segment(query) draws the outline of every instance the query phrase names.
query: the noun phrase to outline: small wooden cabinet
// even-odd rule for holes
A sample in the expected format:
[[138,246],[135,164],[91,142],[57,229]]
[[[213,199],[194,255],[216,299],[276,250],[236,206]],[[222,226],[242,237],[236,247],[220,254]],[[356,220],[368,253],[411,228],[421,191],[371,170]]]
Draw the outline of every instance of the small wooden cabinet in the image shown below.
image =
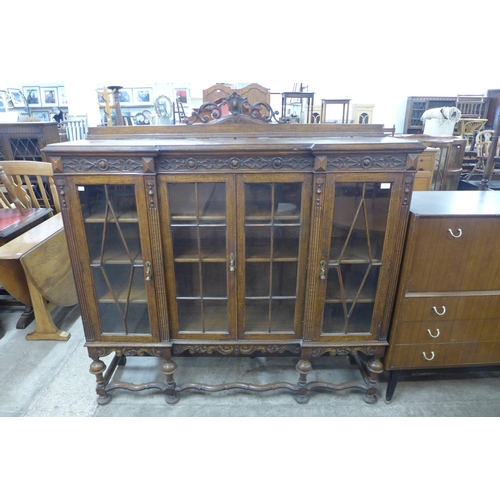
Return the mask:
[[[97,378],[98,403],[108,403],[111,389],[161,389],[169,403],[177,402],[181,391],[188,389],[210,392],[229,389],[260,391],[283,389],[291,391],[300,403],[306,402],[310,389],[361,389],[367,402],[374,403],[394,297],[413,182],[415,158],[425,148],[417,141],[385,137],[380,129],[366,125],[346,131],[346,126],[237,124],[241,116],[228,123],[194,126],[142,127],[135,134],[130,127],[114,127],[98,139],[50,146],[45,149],[54,167],[79,299],[92,372]],[[277,382],[261,386],[236,382],[213,386],[189,382],[177,384],[175,357],[185,355],[287,355],[297,357],[298,383]],[[365,379],[341,384],[307,380],[313,358],[324,355],[350,355],[358,364]],[[130,356],[161,356],[166,382],[155,381],[140,386],[110,381],[116,365]],[[108,368],[100,358],[117,353]],[[342,137],[363,129],[367,136]],[[103,139],[109,131],[116,140]]]
[[456,136],[433,136],[424,134],[420,135],[409,134],[398,137],[414,138],[429,148],[437,148],[430,189],[438,191],[457,190],[460,178],[467,140]]
[[390,345],[384,362],[385,368],[392,372],[385,399],[391,400],[402,370],[411,370],[500,364],[500,193],[493,191],[475,191],[435,192],[414,192],[411,207],[410,219],[401,275],[389,339]]
[[17,122],[11,123],[0,124],[0,160],[17,160],[46,161],[41,150],[47,145],[53,143],[57,143],[61,140],[58,126],[56,122],[51,123],[39,122]]

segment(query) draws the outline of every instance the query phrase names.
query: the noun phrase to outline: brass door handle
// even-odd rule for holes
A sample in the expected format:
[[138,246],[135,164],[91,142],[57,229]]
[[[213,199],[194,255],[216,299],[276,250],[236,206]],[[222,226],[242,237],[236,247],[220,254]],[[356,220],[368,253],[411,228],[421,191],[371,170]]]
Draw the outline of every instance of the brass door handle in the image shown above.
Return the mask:
[[326,261],[324,260],[323,259],[320,263],[320,278],[321,280],[325,280],[326,278]]
[[145,263],[145,280],[147,281],[151,281],[152,279],[152,270],[151,261],[150,263],[149,261]]
[[233,252],[230,253],[230,259],[229,257],[230,262],[229,269],[230,272],[234,272],[235,270],[235,256]]

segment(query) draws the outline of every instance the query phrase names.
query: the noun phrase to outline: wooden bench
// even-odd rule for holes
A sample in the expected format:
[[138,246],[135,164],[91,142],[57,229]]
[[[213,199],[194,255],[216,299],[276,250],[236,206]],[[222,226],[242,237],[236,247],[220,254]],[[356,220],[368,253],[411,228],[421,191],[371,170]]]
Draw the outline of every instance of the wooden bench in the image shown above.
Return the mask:
[[26,340],[58,340],[65,341],[70,338],[70,333],[62,331],[55,325],[50,312],[57,306],[72,306],[78,303],[61,214],[57,215],[45,221],[0,247],[0,282],[10,295],[22,303],[33,307],[35,318],[35,331],[26,335]]

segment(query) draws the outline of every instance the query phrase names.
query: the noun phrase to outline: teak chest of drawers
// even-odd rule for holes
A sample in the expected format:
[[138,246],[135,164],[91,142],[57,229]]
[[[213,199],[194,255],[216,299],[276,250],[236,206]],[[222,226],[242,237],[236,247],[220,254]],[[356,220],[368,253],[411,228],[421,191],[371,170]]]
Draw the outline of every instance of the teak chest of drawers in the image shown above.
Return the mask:
[[410,218],[401,274],[389,339],[389,347],[384,364],[391,374],[386,396],[387,401],[391,400],[402,370],[445,368],[500,364],[500,193],[495,191],[444,191],[414,192],[410,210]]

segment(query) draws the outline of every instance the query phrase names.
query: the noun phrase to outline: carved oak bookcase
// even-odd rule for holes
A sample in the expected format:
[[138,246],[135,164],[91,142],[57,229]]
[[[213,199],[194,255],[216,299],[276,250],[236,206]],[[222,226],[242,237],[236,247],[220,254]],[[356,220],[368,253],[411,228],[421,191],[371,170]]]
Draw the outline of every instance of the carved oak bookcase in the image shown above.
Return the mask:
[[[280,389],[291,391],[299,403],[307,402],[311,389],[359,389],[368,403],[376,402],[377,376],[383,369],[382,362],[399,269],[414,175],[413,162],[425,148],[418,141],[385,137],[377,126],[342,128],[321,125],[237,124],[254,120],[231,116],[230,124],[157,127],[114,127],[90,140],[49,145],[44,151],[53,163],[81,309],[92,373],[97,377],[98,404],[108,403],[112,389],[121,388],[135,391],[152,388],[162,390],[168,403],[176,403],[180,392],[187,389],[210,392],[236,388],[257,391]],[[182,381],[182,373],[176,373],[175,357],[185,355],[296,356],[297,383],[279,382],[263,385],[234,382],[218,385]],[[307,380],[314,358],[323,355],[348,355],[359,365],[363,378],[341,384]],[[165,379],[138,385],[113,380],[113,371],[130,356],[161,356]],[[108,366],[100,359],[115,352]]]

